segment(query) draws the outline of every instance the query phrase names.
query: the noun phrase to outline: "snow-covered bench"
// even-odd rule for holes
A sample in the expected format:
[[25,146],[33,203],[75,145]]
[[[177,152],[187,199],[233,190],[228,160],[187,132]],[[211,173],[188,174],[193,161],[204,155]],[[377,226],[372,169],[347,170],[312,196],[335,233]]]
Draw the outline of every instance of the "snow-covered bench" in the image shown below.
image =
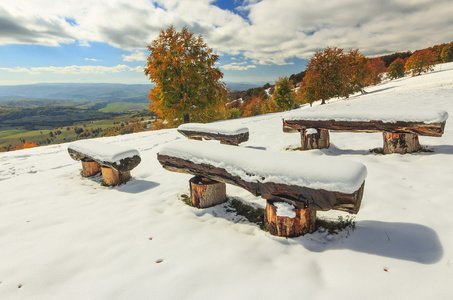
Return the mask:
[[200,140],[204,139],[209,140],[219,140],[222,144],[237,145],[243,142],[248,141],[249,137],[249,132],[248,128],[228,125],[226,125],[219,123],[187,123],[181,125],[177,128],[178,132],[190,139]]
[[383,137],[384,141],[383,150],[384,154],[395,153],[408,153],[418,151],[421,147],[419,143],[418,136],[428,136],[439,137],[443,134],[446,121],[448,117],[448,113],[441,110],[427,110],[419,111],[402,109],[398,111],[386,110],[377,110],[373,109],[360,111],[356,110],[335,109],[333,107],[328,110],[305,109],[288,113],[284,116],[283,123],[283,131],[288,133],[295,132],[300,132],[301,136],[301,150],[328,148],[330,144],[329,130],[337,131],[360,132],[383,132]]
[[[245,189],[254,195],[267,199],[266,216],[267,229],[273,234],[284,236],[294,236],[313,231],[315,218],[317,210],[338,210],[356,214],[359,210],[363,193],[366,174],[366,168],[363,164],[356,162],[327,157],[309,157],[293,153],[275,152],[239,147],[226,148],[219,144],[210,143],[200,147],[198,142],[187,140],[174,142],[163,147],[157,155],[160,163],[166,170],[196,175],[190,181],[192,203],[197,207],[206,207],[225,202],[225,183],[235,185]],[[294,206],[292,210],[294,217],[290,218],[279,215],[276,202],[282,202]]]
[[106,185],[111,186],[120,184],[127,181],[131,178],[130,171],[140,163],[141,159],[139,153],[136,149],[118,145],[104,143],[92,140],[82,140],[71,143],[68,147],[69,155],[75,160],[82,162],[82,176],[87,177],[92,176],[102,171],[103,183]]

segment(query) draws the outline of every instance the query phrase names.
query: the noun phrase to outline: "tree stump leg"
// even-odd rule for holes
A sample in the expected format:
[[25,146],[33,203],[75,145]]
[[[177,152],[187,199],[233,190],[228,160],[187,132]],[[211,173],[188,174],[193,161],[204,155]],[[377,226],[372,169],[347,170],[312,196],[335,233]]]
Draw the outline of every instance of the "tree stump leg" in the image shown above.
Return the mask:
[[111,168],[102,166],[102,170],[103,184],[107,186],[114,186],[118,185],[127,181],[131,178],[130,171],[122,172],[120,172]]
[[82,161],[82,177],[88,177],[93,176],[101,172],[101,165],[98,163],[94,161]]
[[326,129],[305,129],[300,131],[301,137],[301,146],[302,150],[320,149],[327,148],[330,146],[330,140],[329,131]]
[[293,206],[284,202],[280,202],[269,200],[267,200],[266,207],[265,223],[267,231],[273,235],[283,237],[296,237],[308,233],[312,233],[315,229],[316,210],[309,207],[304,209],[296,208]]
[[198,208],[204,208],[214,206],[218,204],[222,203],[226,201],[226,184],[198,176],[192,177],[189,182],[190,186],[192,205]]
[[405,133],[399,133],[383,132],[383,137],[384,141],[383,152],[385,154],[398,153],[402,154],[414,152],[420,150],[421,148],[418,137],[419,136],[415,134]]

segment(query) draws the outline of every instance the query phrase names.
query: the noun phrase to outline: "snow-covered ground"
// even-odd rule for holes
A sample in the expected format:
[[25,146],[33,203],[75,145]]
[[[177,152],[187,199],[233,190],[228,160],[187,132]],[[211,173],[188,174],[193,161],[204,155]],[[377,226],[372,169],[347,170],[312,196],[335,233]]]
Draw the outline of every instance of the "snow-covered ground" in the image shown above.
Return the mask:
[[[349,229],[334,236],[320,231],[293,239],[274,237],[226,210],[224,205],[202,210],[187,206],[180,199],[180,195],[187,192],[190,175],[170,172],[163,169],[156,159],[156,153],[169,142],[185,138],[174,129],[99,139],[104,142],[135,147],[140,153],[142,161],[131,173],[133,179],[125,185],[112,188],[99,185],[100,177],[85,179],[80,176],[81,164],[68,156],[67,143],[0,154],[0,299],[293,299],[453,299],[453,120],[449,119],[443,137],[420,137],[421,144],[434,151],[403,155],[378,155],[368,150],[383,146],[382,135],[378,133],[331,133],[331,148],[291,153],[308,157],[328,157],[355,161],[365,164],[368,172],[361,209],[356,217],[355,230]],[[444,110],[453,116],[453,64],[444,64],[431,73],[412,78],[408,77],[392,81],[367,89],[368,94],[330,102],[329,106],[346,105],[352,110],[387,108],[391,110],[410,110],[414,108]],[[282,113],[225,121],[235,126],[249,127],[251,140],[239,146],[274,151],[285,151],[298,145],[300,138],[298,134],[282,133]],[[237,187],[227,186],[227,194],[264,208],[264,201]],[[332,211],[318,214],[334,218],[345,213]]]

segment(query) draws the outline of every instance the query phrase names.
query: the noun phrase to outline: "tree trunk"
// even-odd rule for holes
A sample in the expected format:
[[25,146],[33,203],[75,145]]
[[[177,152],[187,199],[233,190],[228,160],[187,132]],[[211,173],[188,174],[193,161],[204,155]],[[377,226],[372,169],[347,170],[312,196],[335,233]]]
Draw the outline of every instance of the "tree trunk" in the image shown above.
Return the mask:
[[302,150],[320,149],[327,148],[330,146],[330,140],[329,131],[325,129],[315,129],[316,132],[313,132],[313,129],[304,129],[300,131],[301,137],[301,146]]
[[98,163],[94,161],[82,161],[82,177],[88,177],[93,176],[101,172],[101,165]]
[[385,154],[398,153],[402,154],[414,152],[420,150],[421,147],[417,135],[413,134],[405,133],[401,133],[383,132],[384,145],[383,149],[383,153]]
[[131,178],[130,171],[120,172],[108,167],[102,167],[102,171],[103,183],[107,186],[115,186],[128,181]]
[[279,216],[278,209],[275,205],[276,202],[271,200],[267,200],[266,207],[266,211],[265,220],[266,228],[270,234],[277,236],[284,237],[296,237],[308,233],[312,233],[315,229],[316,210],[309,207],[305,208],[306,209],[295,208],[291,211],[295,212],[294,217],[284,216]]
[[198,176],[196,176],[190,179],[190,185],[192,205],[198,208],[205,208],[217,205],[226,201],[226,184],[222,182],[219,182]]

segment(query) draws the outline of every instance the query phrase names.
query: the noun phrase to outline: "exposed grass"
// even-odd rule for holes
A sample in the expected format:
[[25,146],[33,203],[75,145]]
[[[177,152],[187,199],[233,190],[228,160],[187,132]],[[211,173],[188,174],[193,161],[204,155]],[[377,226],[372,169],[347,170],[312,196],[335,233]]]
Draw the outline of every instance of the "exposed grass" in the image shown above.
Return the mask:
[[227,212],[234,212],[238,215],[242,216],[248,220],[249,222],[257,224],[261,228],[259,229],[265,230],[264,218],[265,210],[261,208],[256,208],[252,206],[233,198],[228,197],[228,201],[229,207],[227,207]]
[[355,228],[355,217],[353,216],[347,216],[344,218],[340,215],[337,220],[327,219],[317,218],[316,221],[316,230],[317,230],[321,227],[322,227],[327,230],[330,234],[336,234],[345,229],[349,227],[353,229]]
[[145,103],[138,103],[118,102],[113,102],[115,103],[110,103],[105,107],[98,110],[103,112],[110,113],[121,113],[131,111],[139,111],[147,109],[149,104]]

